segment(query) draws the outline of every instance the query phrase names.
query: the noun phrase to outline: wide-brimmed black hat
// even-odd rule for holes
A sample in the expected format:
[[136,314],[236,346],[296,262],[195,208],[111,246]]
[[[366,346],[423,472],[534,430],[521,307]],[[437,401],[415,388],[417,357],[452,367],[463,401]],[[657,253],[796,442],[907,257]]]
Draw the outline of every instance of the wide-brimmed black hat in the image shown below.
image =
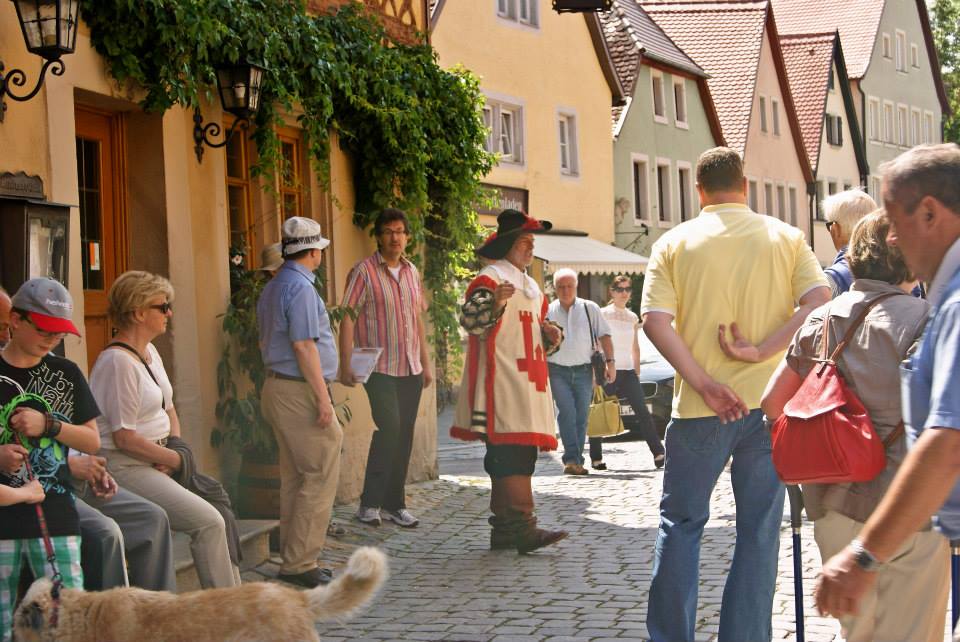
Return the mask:
[[506,256],[518,236],[525,233],[531,233],[535,234],[548,232],[552,228],[552,224],[548,221],[535,219],[517,210],[511,209],[505,209],[497,217],[498,227],[496,232],[489,236],[476,252],[481,256],[490,259],[500,259]]

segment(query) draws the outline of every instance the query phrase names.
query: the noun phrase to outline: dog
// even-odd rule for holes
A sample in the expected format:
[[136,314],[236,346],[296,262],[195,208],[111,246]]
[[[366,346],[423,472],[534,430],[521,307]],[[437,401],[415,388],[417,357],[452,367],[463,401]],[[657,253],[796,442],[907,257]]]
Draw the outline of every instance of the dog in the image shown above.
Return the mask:
[[50,579],[42,578],[33,583],[14,615],[14,639],[20,642],[317,642],[321,639],[314,628],[317,622],[346,619],[370,601],[388,575],[386,556],[376,548],[363,547],[353,553],[343,573],[328,585],[304,591],[274,583],[256,582],[230,588],[203,590],[179,595],[133,588],[118,588],[100,592],[87,592],[72,589],[62,590],[56,627],[50,624],[53,606]]

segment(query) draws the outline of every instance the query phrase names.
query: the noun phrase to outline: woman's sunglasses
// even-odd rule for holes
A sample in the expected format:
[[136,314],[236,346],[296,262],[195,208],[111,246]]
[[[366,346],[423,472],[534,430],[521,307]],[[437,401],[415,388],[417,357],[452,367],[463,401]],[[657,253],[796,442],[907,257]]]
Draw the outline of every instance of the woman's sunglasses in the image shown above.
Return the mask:
[[161,304],[155,304],[148,306],[149,308],[159,310],[162,314],[166,314],[172,311],[172,305],[169,301]]
[[622,287],[614,286],[610,289],[615,292],[622,293],[627,292],[631,292],[632,288],[628,286],[629,287]]

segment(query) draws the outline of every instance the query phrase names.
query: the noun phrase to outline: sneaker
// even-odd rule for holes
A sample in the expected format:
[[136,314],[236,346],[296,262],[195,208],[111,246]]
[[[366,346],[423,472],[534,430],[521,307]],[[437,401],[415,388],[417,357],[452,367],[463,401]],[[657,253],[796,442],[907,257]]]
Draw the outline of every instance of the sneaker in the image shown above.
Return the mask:
[[318,586],[327,584],[332,581],[332,573],[330,569],[317,567],[301,573],[293,574],[287,574],[279,573],[276,577],[280,580],[288,583],[295,584],[308,588],[314,588]]
[[589,471],[579,464],[571,463],[564,465],[563,474],[568,475],[572,475],[579,476],[588,475]]
[[360,506],[355,516],[357,520],[365,524],[376,527],[380,526],[382,522],[381,517],[381,513],[379,508],[366,507]]
[[382,511],[383,518],[392,521],[398,525],[405,528],[411,528],[415,527],[419,524],[419,520],[415,517],[405,508],[402,508],[395,511],[386,510]]

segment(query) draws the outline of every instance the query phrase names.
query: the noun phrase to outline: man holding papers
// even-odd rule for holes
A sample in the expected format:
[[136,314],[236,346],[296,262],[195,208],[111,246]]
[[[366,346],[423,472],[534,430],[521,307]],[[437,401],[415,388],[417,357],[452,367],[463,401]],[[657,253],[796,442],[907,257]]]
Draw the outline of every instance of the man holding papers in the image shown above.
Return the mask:
[[384,518],[406,528],[416,527],[420,521],[405,508],[405,484],[422,389],[432,382],[423,316],[426,307],[418,269],[403,255],[409,239],[409,223],[405,213],[396,209],[385,209],[376,219],[373,230],[379,249],[353,267],[348,277],[343,302],[357,313],[355,321],[347,314],[340,323],[339,342],[341,355],[339,380],[348,387],[362,381],[353,370],[353,348],[382,348],[374,370],[364,383],[377,429],[373,434],[369,452],[363,492],[356,518],[364,524],[378,527]]

